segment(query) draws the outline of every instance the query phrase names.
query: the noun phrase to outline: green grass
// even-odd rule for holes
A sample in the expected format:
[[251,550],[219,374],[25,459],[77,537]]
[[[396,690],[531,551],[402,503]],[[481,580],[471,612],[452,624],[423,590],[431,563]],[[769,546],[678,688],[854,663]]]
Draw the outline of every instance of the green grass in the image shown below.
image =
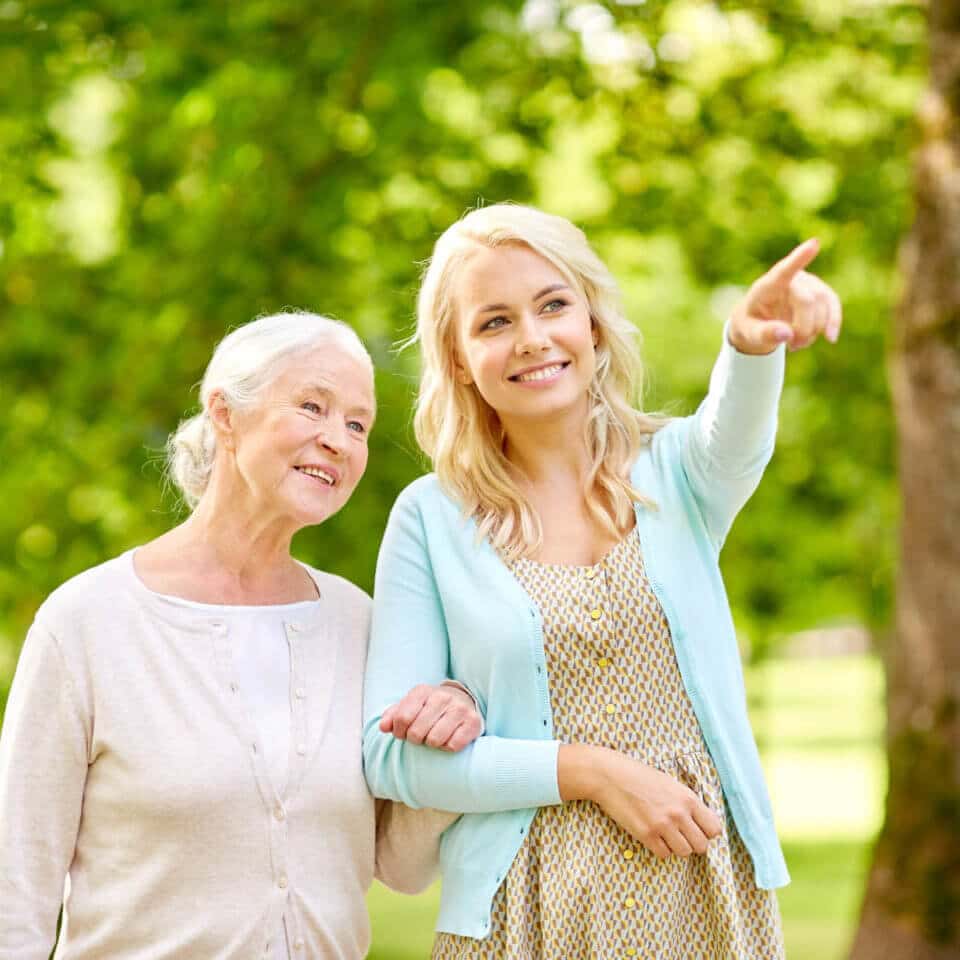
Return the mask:
[[408,897],[393,893],[376,882],[368,895],[368,903],[373,925],[373,946],[367,960],[423,960],[429,956],[433,937],[433,929],[439,902],[439,883],[418,897]]
[[[779,827],[793,882],[779,893],[789,960],[842,960],[853,935],[872,841],[880,822],[885,785],[882,749],[882,670],[872,657],[855,656],[812,660],[775,660],[748,672],[747,683],[753,722],[758,733]],[[417,898],[397,896],[376,883],[368,898],[374,928],[371,960],[421,960],[429,955],[440,887],[436,886]]]
[[860,904],[860,898],[869,862],[870,843],[862,841],[828,841],[784,842],[784,849],[793,879],[790,885],[779,892],[789,960],[839,960],[845,956],[852,939]]

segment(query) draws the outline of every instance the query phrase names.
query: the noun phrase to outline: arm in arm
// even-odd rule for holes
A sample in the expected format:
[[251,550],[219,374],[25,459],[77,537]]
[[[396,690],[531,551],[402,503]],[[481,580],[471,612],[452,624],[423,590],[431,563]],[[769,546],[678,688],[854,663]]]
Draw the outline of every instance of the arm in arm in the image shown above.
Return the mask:
[[439,860],[439,842],[441,833],[458,818],[458,814],[429,809],[414,810],[402,804],[387,800],[376,800],[376,848],[375,877],[393,890],[410,895],[422,892],[438,876]]
[[413,808],[426,806],[456,812],[491,812],[559,803],[556,741],[520,740],[484,736],[456,754],[401,740],[379,728],[382,714],[417,684],[439,685],[449,677],[449,651],[446,625],[417,502],[410,496],[401,496],[391,514],[378,559],[371,637],[367,663],[364,703],[364,763],[368,783],[373,795],[400,801]]

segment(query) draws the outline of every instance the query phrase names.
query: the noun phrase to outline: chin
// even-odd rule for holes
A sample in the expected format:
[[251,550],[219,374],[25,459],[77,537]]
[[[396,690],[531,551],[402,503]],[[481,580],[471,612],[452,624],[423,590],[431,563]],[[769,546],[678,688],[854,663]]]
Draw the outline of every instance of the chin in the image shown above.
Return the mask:
[[290,510],[298,529],[302,529],[306,527],[316,526],[326,521],[339,510],[339,505],[331,509],[328,504],[319,510],[315,504],[309,506],[301,504]]
[[540,401],[528,404],[511,412],[511,416],[520,419],[541,421],[570,416],[582,408],[585,396],[579,396],[571,399],[548,398],[544,397]]

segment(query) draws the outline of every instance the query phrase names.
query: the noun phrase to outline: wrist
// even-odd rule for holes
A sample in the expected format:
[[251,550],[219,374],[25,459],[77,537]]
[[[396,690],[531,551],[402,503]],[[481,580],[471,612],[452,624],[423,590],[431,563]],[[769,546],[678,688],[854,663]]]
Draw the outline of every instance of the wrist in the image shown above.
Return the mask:
[[613,752],[605,748],[584,744],[561,744],[558,753],[558,783],[561,800],[565,802],[576,800],[597,800],[607,780],[607,754]]
[[734,315],[725,323],[724,332],[724,341],[739,354],[750,356],[769,356],[782,346],[780,342],[769,343],[752,340],[742,331],[742,325]]
[[775,347],[769,350],[764,348],[759,351],[756,346],[748,343],[743,337],[738,335],[738,331],[735,322],[731,321],[727,323],[726,332],[726,340],[729,345],[740,354],[749,355],[759,355],[772,352]]

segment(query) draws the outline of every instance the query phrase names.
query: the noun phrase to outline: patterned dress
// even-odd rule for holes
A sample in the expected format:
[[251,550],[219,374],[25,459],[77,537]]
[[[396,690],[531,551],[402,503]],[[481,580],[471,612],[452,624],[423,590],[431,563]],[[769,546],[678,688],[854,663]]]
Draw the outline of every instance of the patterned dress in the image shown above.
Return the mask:
[[541,808],[492,903],[491,935],[481,940],[440,932],[435,940],[432,960],[602,960],[634,957],[649,960],[737,960],[785,957],[776,893],[756,888],[751,860],[725,808],[721,785],[681,679],[666,619],[644,573],[639,538],[634,530],[596,566],[553,565],[522,559],[512,564],[514,574],[541,609],[555,734],[559,740],[609,746],[670,774],[695,791],[725,821],[724,834],[710,842],[707,854],[657,859],[588,800]]

